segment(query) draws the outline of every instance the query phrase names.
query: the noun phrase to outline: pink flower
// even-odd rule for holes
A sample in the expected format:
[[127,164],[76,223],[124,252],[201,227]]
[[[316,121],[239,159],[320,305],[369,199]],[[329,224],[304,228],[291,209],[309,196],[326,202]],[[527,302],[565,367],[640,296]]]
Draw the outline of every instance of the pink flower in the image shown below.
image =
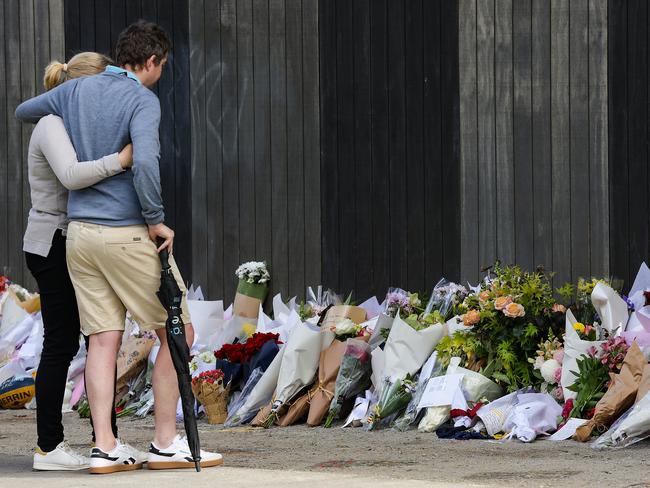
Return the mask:
[[598,352],[596,347],[595,346],[591,346],[587,349],[587,353],[590,357],[594,358],[597,356]]
[[563,349],[559,349],[553,353],[553,358],[561,364],[563,363],[564,354],[564,350]]
[[564,399],[563,390],[561,386],[557,386],[552,392],[552,396],[559,402],[562,402]]
[[560,367],[555,370],[554,375],[555,382],[558,384],[560,383],[562,374],[562,368]]

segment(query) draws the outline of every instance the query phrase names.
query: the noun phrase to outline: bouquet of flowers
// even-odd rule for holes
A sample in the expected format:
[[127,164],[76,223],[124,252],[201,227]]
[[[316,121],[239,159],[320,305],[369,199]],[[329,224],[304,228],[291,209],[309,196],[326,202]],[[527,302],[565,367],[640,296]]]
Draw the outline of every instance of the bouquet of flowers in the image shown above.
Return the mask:
[[214,352],[215,360],[215,367],[219,369],[224,373],[225,377],[224,381],[229,384],[232,390],[236,390],[240,384],[246,382],[252,370],[262,365],[266,369],[279,350],[278,345],[282,343],[279,339],[279,334],[271,333],[255,333],[243,343],[225,344],[217,351]]
[[[533,365],[527,360],[536,354],[537,345],[549,338],[549,332],[558,333],[554,328],[553,311],[555,302],[548,275],[540,269],[531,273],[522,271],[518,266],[502,267],[497,262],[492,271],[494,276],[482,283],[480,289],[477,293],[467,296],[457,308],[462,317],[464,325],[472,328],[466,332],[462,340],[467,348],[465,356],[472,358],[472,364],[466,364],[473,370],[479,370],[486,376],[513,391],[533,383],[534,375]],[[449,342],[440,345],[441,360],[446,363],[449,359]]]
[[323,290],[323,287],[319,285],[315,291],[312,287],[308,287],[307,292],[308,299],[306,303],[301,304],[299,308],[300,317],[304,321],[315,317],[319,317],[328,307],[341,304],[341,298],[331,290]]
[[337,322],[335,326],[331,327],[330,330],[335,333],[335,338],[340,341],[345,341],[349,339],[360,337],[364,337],[369,335],[366,330],[363,326],[347,318]]
[[372,409],[372,412],[367,420],[367,430],[373,430],[389,421],[390,417],[398,414],[407,407],[415,391],[416,383],[410,374],[405,377],[392,382],[387,379],[378,402]]
[[189,367],[190,367],[190,372],[193,376],[200,373],[208,370],[215,369],[216,358],[214,352],[210,351],[205,351],[196,355],[191,359]]
[[535,358],[529,358],[529,362],[531,362],[536,373],[540,375],[543,382],[540,387],[541,392],[551,394],[556,400],[561,401],[564,399],[562,389],[560,385],[562,370],[562,364],[564,357],[564,351],[562,343],[550,332],[548,339],[540,344]]
[[362,392],[369,386],[371,369],[370,354],[370,346],[364,341],[353,339],[349,339],[346,343],[346,347],[336,379],[334,389],[334,394],[329,407],[329,411],[325,423],[325,427],[330,428],[335,418],[339,415],[344,402]]
[[578,372],[571,371],[577,377],[574,383],[568,387],[569,390],[577,393],[570,416],[577,418],[590,418],[593,414],[594,409],[599,400],[603,397],[609,377],[608,366],[602,362],[594,347],[589,354],[577,360]]
[[220,424],[226,421],[227,415],[227,410],[228,398],[230,387],[224,385],[224,373],[219,369],[204,372],[192,379],[192,389],[195,396],[204,408],[208,419],[208,423],[213,424]]
[[[592,419],[577,429],[574,439],[585,442],[590,439],[593,431],[603,432],[609,425],[634,403],[647,361],[645,357],[636,343],[630,348],[625,347],[625,353],[619,352],[621,346],[615,343],[619,338],[608,341],[603,347],[603,356],[600,363],[606,364],[611,371],[618,371],[617,375],[610,373],[611,380],[606,392],[596,405]],[[619,359],[619,355],[623,355],[624,359]]]
[[235,273],[239,281],[232,312],[236,315],[251,318],[257,318],[260,306],[265,299],[268,292],[268,284],[270,280],[270,274],[265,262],[257,262],[251,261],[243,264],[238,267]]
[[453,314],[455,306],[461,303],[468,296],[469,292],[464,286],[448,281],[443,277],[434,288],[428,303],[424,310],[424,314],[427,315],[437,310],[444,321],[449,320]]
[[438,351],[434,351],[422,368],[422,370],[418,376],[416,388],[414,393],[403,415],[396,420],[394,427],[400,431],[406,431],[417,419],[420,412],[419,403],[425,390],[429,380],[432,377],[442,375],[442,365],[437,359]]
[[410,293],[398,288],[390,288],[385,300],[385,313],[391,317],[396,317],[400,313],[406,316],[410,315],[419,310],[422,304],[417,293]]

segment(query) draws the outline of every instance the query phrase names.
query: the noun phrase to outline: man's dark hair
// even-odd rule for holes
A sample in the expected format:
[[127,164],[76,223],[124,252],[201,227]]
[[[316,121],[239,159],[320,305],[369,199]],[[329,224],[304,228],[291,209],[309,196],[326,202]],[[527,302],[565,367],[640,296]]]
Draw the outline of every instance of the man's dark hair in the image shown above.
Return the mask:
[[171,44],[166,32],[157,24],[143,20],[140,20],[130,25],[120,33],[116,45],[116,61],[119,66],[129,65],[133,67],[143,67],[151,56],[155,54],[155,63],[158,64],[165,58],[170,50]]

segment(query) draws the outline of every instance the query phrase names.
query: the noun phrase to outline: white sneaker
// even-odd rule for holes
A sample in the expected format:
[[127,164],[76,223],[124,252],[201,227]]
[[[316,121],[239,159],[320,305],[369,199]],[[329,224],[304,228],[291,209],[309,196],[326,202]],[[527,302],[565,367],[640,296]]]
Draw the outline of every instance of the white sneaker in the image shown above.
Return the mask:
[[46,453],[37,447],[33,457],[33,469],[44,471],[70,471],[87,469],[89,466],[89,459],[73,450],[65,440],[58,444],[54,450]]
[[[149,450],[148,461],[148,469],[165,469],[188,468],[194,468],[195,464],[192,457],[186,438],[177,435],[172,442],[170,446],[164,449],[160,449],[152,442]],[[221,454],[209,452],[202,450],[200,452],[200,467],[208,467],[217,466],[223,464],[223,459]]]
[[104,474],[141,469],[143,464],[142,457],[142,453],[131,446],[117,439],[116,445],[110,452],[105,452],[95,446],[91,452],[89,473],[93,474]]

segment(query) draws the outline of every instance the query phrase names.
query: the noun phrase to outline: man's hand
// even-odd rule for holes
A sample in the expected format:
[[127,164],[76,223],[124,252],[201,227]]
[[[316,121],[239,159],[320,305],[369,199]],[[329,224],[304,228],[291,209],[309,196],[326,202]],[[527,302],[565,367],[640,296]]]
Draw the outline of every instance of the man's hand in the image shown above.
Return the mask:
[[[148,230],[149,236],[154,243],[157,247],[157,253],[164,249],[167,248],[170,254],[172,253],[173,249],[173,242],[175,234],[173,230],[162,223],[157,224],[148,226]],[[159,238],[165,241],[162,244],[158,246],[158,240]]]
[[133,147],[131,143],[129,143],[119,152],[118,156],[122,169],[126,169],[132,167],[133,162],[132,157],[133,159]]

